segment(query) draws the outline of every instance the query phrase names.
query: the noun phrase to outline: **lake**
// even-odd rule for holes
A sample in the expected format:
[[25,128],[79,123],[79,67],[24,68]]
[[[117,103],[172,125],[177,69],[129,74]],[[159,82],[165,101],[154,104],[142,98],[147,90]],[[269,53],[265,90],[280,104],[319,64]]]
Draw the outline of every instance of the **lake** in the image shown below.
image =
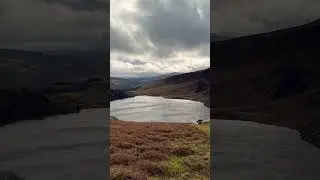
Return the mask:
[[0,128],[0,170],[8,170],[13,171],[27,180],[82,180],[95,179],[97,180],[108,179],[107,171],[108,171],[107,163],[108,161],[106,153],[109,128],[108,125],[109,109],[91,109],[89,110],[84,110],[77,114],[72,114],[46,118],[45,120],[25,121],[3,127]]
[[213,170],[212,179],[223,179],[228,180],[230,179],[245,180],[311,180],[320,179],[320,173],[318,165],[320,162],[320,150],[304,141],[300,137],[298,131],[288,128],[262,124],[247,121],[227,120],[212,120],[212,156]]
[[178,99],[170,99],[161,97],[141,96],[135,96],[135,97],[113,101],[110,104],[110,111],[111,115],[116,117],[121,120],[129,121],[144,122],[168,122],[191,123],[196,123],[197,120],[201,119],[206,120],[210,120],[210,109],[202,104],[204,103],[194,101]]

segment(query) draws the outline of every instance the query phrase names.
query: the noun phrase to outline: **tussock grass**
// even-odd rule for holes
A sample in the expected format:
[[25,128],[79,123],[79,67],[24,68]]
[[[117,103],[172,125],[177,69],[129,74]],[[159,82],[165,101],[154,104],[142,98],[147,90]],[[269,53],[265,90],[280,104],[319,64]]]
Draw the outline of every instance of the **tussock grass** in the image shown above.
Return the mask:
[[196,125],[199,129],[205,132],[209,135],[210,135],[210,130],[211,122],[205,122],[205,123],[198,125]]
[[210,144],[209,137],[206,131],[203,131],[201,127],[197,125],[173,123],[147,123],[127,122],[115,120],[110,122],[111,127],[110,142],[110,153],[111,179],[209,179],[210,165]]

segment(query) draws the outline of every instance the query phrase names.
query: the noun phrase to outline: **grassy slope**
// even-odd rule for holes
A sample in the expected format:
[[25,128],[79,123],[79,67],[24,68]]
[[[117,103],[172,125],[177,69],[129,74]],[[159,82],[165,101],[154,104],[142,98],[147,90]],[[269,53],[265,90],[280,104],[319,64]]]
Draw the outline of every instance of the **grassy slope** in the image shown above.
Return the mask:
[[210,170],[210,143],[208,134],[205,132],[192,125],[189,124],[147,123],[125,122],[123,121],[114,120],[110,122],[111,126],[111,140],[110,151],[111,179],[123,179],[126,177],[130,177],[134,179],[208,179]]
[[205,105],[209,106],[209,96],[210,98],[209,81],[210,73],[209,68],[205,70],[182,74],[171,76],[155,82],[150,85],[144,86],[133,92],[137,95],[161,96],[169,98],[180,99],[185,99],[203,102]]

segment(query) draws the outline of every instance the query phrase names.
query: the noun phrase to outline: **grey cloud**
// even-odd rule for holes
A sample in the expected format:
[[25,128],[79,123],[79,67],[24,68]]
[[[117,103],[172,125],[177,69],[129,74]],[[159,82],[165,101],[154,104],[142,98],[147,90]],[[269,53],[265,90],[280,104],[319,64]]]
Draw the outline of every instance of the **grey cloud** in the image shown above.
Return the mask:
[[266,32],[303,24],[316,19],[320,17],[320,10],[319,12],[320,1],[316,0],[241,0],[234,1],[232,0],[217,0],[211,2],[211,32],[224,35],[243,35],[257,33]]
[[115,9],[120,6],[120,10],[111,11],[110,18],[111,16],[110,42],[111,49],[110,70],[111,74],[115,76],[119,75],[126,76],[130,75],[139,76],[153,75],[174,72],[185,72],[197,69],[203,69],[209,67],[210,19],[210,0],[193,0],[189,1],[183,0],[136,0],[132,1],[120,0],[115,0],[111,2],[111,8]]
[[123,62],[126,63],[130,63],[130,64],[138,66],[147,64],[148,63],[137,59],[133,59],[122,57],[121,56],[118,60]]
[[110,27],[110,46],[111,50],[123,52],[127,52],[131,53],[138,52],[138,51],[132,40],[130,40],[130,36],[127,34],[123,32],[118,29],[113,28],[115,27]]
[[199,51],[199,55],[205,57],[210,57],[210,44],[204,44],[200,46]]
[[184,47],[193,47],[199,44],[208,42],[209,32],[209,21],[205,20],[201,21],[200,16],[197,11],[196,7],[192,5],[189,1],[181,0],[176,0],[168,2],[169,4],[163,7],[162,1],[158,1],[140,0],[140,5],[147,15],[146,16],[142,16],[140,20],[151,39],[154,43],[165,46],[166,45],[176,45]]
[[[0,48],[4,48],[8,47],[12,48],[29,49],[27,48],[38,49],[64,49],[66,48],[71,49],[86,48],[92,49],[99,48],[103,43],[100,41],[105,41],[105,33],[108,32],[109,24],[109,17],[107,11],[98,10],[76,10],[58,0],[53,3],[53,1],[49,2],[42,0],[2,0],[0,3],[0,7],[2,7],[2,15],[0,18],[0,23],[5,25],[0,27]],[[72,1],[74,4],[83,2],[85,1]],[[93,4],[98,2],[96,1],[92,1]]]

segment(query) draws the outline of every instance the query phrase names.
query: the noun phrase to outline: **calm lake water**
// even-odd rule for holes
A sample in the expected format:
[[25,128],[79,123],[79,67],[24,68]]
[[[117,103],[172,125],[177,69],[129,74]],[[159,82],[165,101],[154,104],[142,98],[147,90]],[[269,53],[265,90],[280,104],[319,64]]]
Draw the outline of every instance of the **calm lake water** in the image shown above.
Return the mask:
[[26,121],[6,126],[0,128],[0,170],[10,170],[25,178],[25,180],[86,180],[90,179],[99,180],[103,180],[107,179],[107,163],[108,161],[106,151],[108,142],[107,140],[109,129],[108,125],[109,109],[92,109],[82,111],[78,114],[73,114],[51,117],[41,121]]
[[119,100],[113,101],[110,104],[110,111],[111,115],[116,117],[121,120],[131,121],[148,122],[173,122],[192,123],[196,123],[197,119],[210,120],[210,109],[203,105],[203,103],[194,101],[177,99],[170,99],[161,97],[141,96],[136,96],[136,97]]
[[299,133],[295,130],[282,127],[267,125],[246,121],[225,120],[212,120],[212,152],[213,156],[212,161],[214,167],[213,170],[212,179],[216,179],[231,180],[233,179],[242,180],[313,180],[320,179],[320,173],[318,165],[320,162],[320,149],[317,148],[300,139]]

